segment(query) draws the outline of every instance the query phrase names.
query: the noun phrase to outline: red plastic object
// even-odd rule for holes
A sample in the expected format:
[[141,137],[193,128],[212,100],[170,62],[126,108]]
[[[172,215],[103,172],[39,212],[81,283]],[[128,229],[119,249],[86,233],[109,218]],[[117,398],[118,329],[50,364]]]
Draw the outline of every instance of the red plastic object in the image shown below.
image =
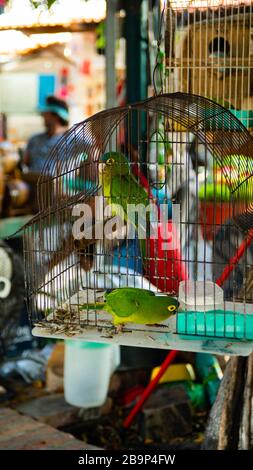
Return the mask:
[[138,399],[141,395],[143,392],[145,388],[143,386],[139,385],[136,385],[138,386],[133,387],[125,392],[122,397],[121,401],[124,406],[128,406]]
[[[151,235],[146,244],[146,251],[148,260],[145,264],[145,277],[154,285],[164,292],[174,294],[178,294],[179,282],[188,278],[185,264],[181,261],[180,243],[179,236],[175,227],[172,221],[168,221],[167,223],[158,223],[158,233]],[[147,178],[142,173],[137,165],[133,165],[133,172],[143,187],[147,190],[151,201],[153,197]],[[158,208],[158,218],[160,215],[159,206]]]
[[136,415],[146,401],[149,397],[152,392],[167,369],[177,354],[177,350],[173,350],[169,352],[162,364],[158,373],[145,389],[140,398],[129,414],[124,421],[123,426],[124,428],[128,428],[131,424]]
[[154,285],[158,287],[161,291],[173,294],[178,294],[179,282],[187,279],[187,272],[185,264],[181,261],[180,244],[179,236],[175,226],[172,221],[168,221],[166,224],[160,223],[158,225],[158,237],[154,234],[147,241],[147,257],[148,259],[145,264],[145,277]]

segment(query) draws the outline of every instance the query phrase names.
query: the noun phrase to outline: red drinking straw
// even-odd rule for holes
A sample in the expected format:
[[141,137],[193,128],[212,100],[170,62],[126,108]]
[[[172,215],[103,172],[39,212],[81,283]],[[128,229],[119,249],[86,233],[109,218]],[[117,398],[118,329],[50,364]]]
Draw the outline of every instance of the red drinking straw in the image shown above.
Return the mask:
[[241,244],[232,258],[230,258],[229,262],[223,271],[220,277],[216,280],[216,284],[220,286],[222,286],[236,266],[240,260],[244,253],[250,245],[253,239],[253,230],[250,230],[246,238]]

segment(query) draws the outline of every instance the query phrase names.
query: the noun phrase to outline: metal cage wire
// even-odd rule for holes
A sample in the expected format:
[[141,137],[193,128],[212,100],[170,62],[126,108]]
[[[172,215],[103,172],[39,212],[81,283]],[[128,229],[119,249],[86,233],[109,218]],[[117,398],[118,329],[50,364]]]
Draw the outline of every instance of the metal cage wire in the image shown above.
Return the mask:
[[[96,311],[96,303],[104,300],[105,292],[126,287],[136,287],[153,291],[159,296],[166,293],[179,300],[180,306],[173,323],[164,321],[163,325],[127,324],[124,331],[138,330],[150,335],[150,331],[173,331],[183,337],[226,338],[238,340],[253,340],[251,299],[247,298],[245,280],[253,259],[253,252],[249,242],[240,259],[232,258],[252,231],[253,219],[252,188],[253,162],[253,140],[243,124],[229,111],[209,99],[185,93],[171,93],[157,96],[130,106],[103,111],[70,129],[53,150],[45,165],[38,184],[38,198],[40,211],[24,229],[24,251],[27,295],[30,317],[33,324],[48,329],[54,335],[77,335],[92,328],[109,336],[113,330],[111,315],[105,310]],[[106,152],[116,152],[126,155],[130,170],[140,187],[145,187],[148,199],[158,207],[166,206],[167,221],[163,222],[173,242],[164,249],[160,243],[162,236],[159,231],[164,229],[159,219],[153,222],[158,229],[158,240],[148,234],[145,255],[141,251],[137,231],[131,240],[119,237],[119,232],[112,229],[112,239],[96,237],[96,228],[111,221],[104,211],[108,203],[100,173],[101,159]],[[90,208],[90,218],[81,223],[82,230],[86,222],[92,231],[92,239],[74,239],[72,229],[77,217],[76,207],[84,203]],[[193,298],[193,304],[187,306],[187,297],[181,303],[180,284],[193,282],[193,291],[186,294]],[[229,265],[229,273],[222,286],[224,296],[217,307],[219,294],[216,282]],[[123,186],[117,197],[118,204],[124,205],[125,192]],[[202,286],[204,304],[200,307],[198,286]],[[207,296],[212,298],[213,309],[208,308]]]
[[243,110],[244,120],[248,128],[251,120],[245,111],[252,109],[253,84],[252,75],[253,66],[252,55],[252,16],[253,8],[251,0],[227,0],[223,1],[209,0],[201,0],[189,2],[179,0],[175,1],[167,1],[165,41],[166,69],[166,90],[172,92],[176,91],[193,93],[210,98],[237,110]]

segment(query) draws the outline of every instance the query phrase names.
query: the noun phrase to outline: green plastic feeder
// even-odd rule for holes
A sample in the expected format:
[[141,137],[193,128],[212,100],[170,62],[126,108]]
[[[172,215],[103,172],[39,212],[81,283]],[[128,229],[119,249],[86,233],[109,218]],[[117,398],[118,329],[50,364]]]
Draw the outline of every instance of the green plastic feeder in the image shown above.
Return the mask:
[[196,336],[216,338],[248,340],[253,340],[253,314],[246,314],[232,311],[227,313],[223,310],[214,310],[205,312],[196,311],[178,312],[177,317],[177,333],[184,336],[185,339],[194,336],[196,340]]

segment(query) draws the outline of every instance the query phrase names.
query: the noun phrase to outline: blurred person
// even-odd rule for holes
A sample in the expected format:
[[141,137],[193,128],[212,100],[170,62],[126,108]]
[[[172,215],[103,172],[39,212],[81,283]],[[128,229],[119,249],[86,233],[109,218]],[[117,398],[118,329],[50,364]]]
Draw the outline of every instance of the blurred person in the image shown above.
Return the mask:
[[28,166],[29,172],[36,173],[40,173],[42,170],[49,153],[63,135],[68,130],[69,120],[69,110],[66,102],[54,96],[48,96],[46,100],[46,105],[41,111],[44,120],[45,132],[34,135],[29,139],[24,156],[23,163]]

